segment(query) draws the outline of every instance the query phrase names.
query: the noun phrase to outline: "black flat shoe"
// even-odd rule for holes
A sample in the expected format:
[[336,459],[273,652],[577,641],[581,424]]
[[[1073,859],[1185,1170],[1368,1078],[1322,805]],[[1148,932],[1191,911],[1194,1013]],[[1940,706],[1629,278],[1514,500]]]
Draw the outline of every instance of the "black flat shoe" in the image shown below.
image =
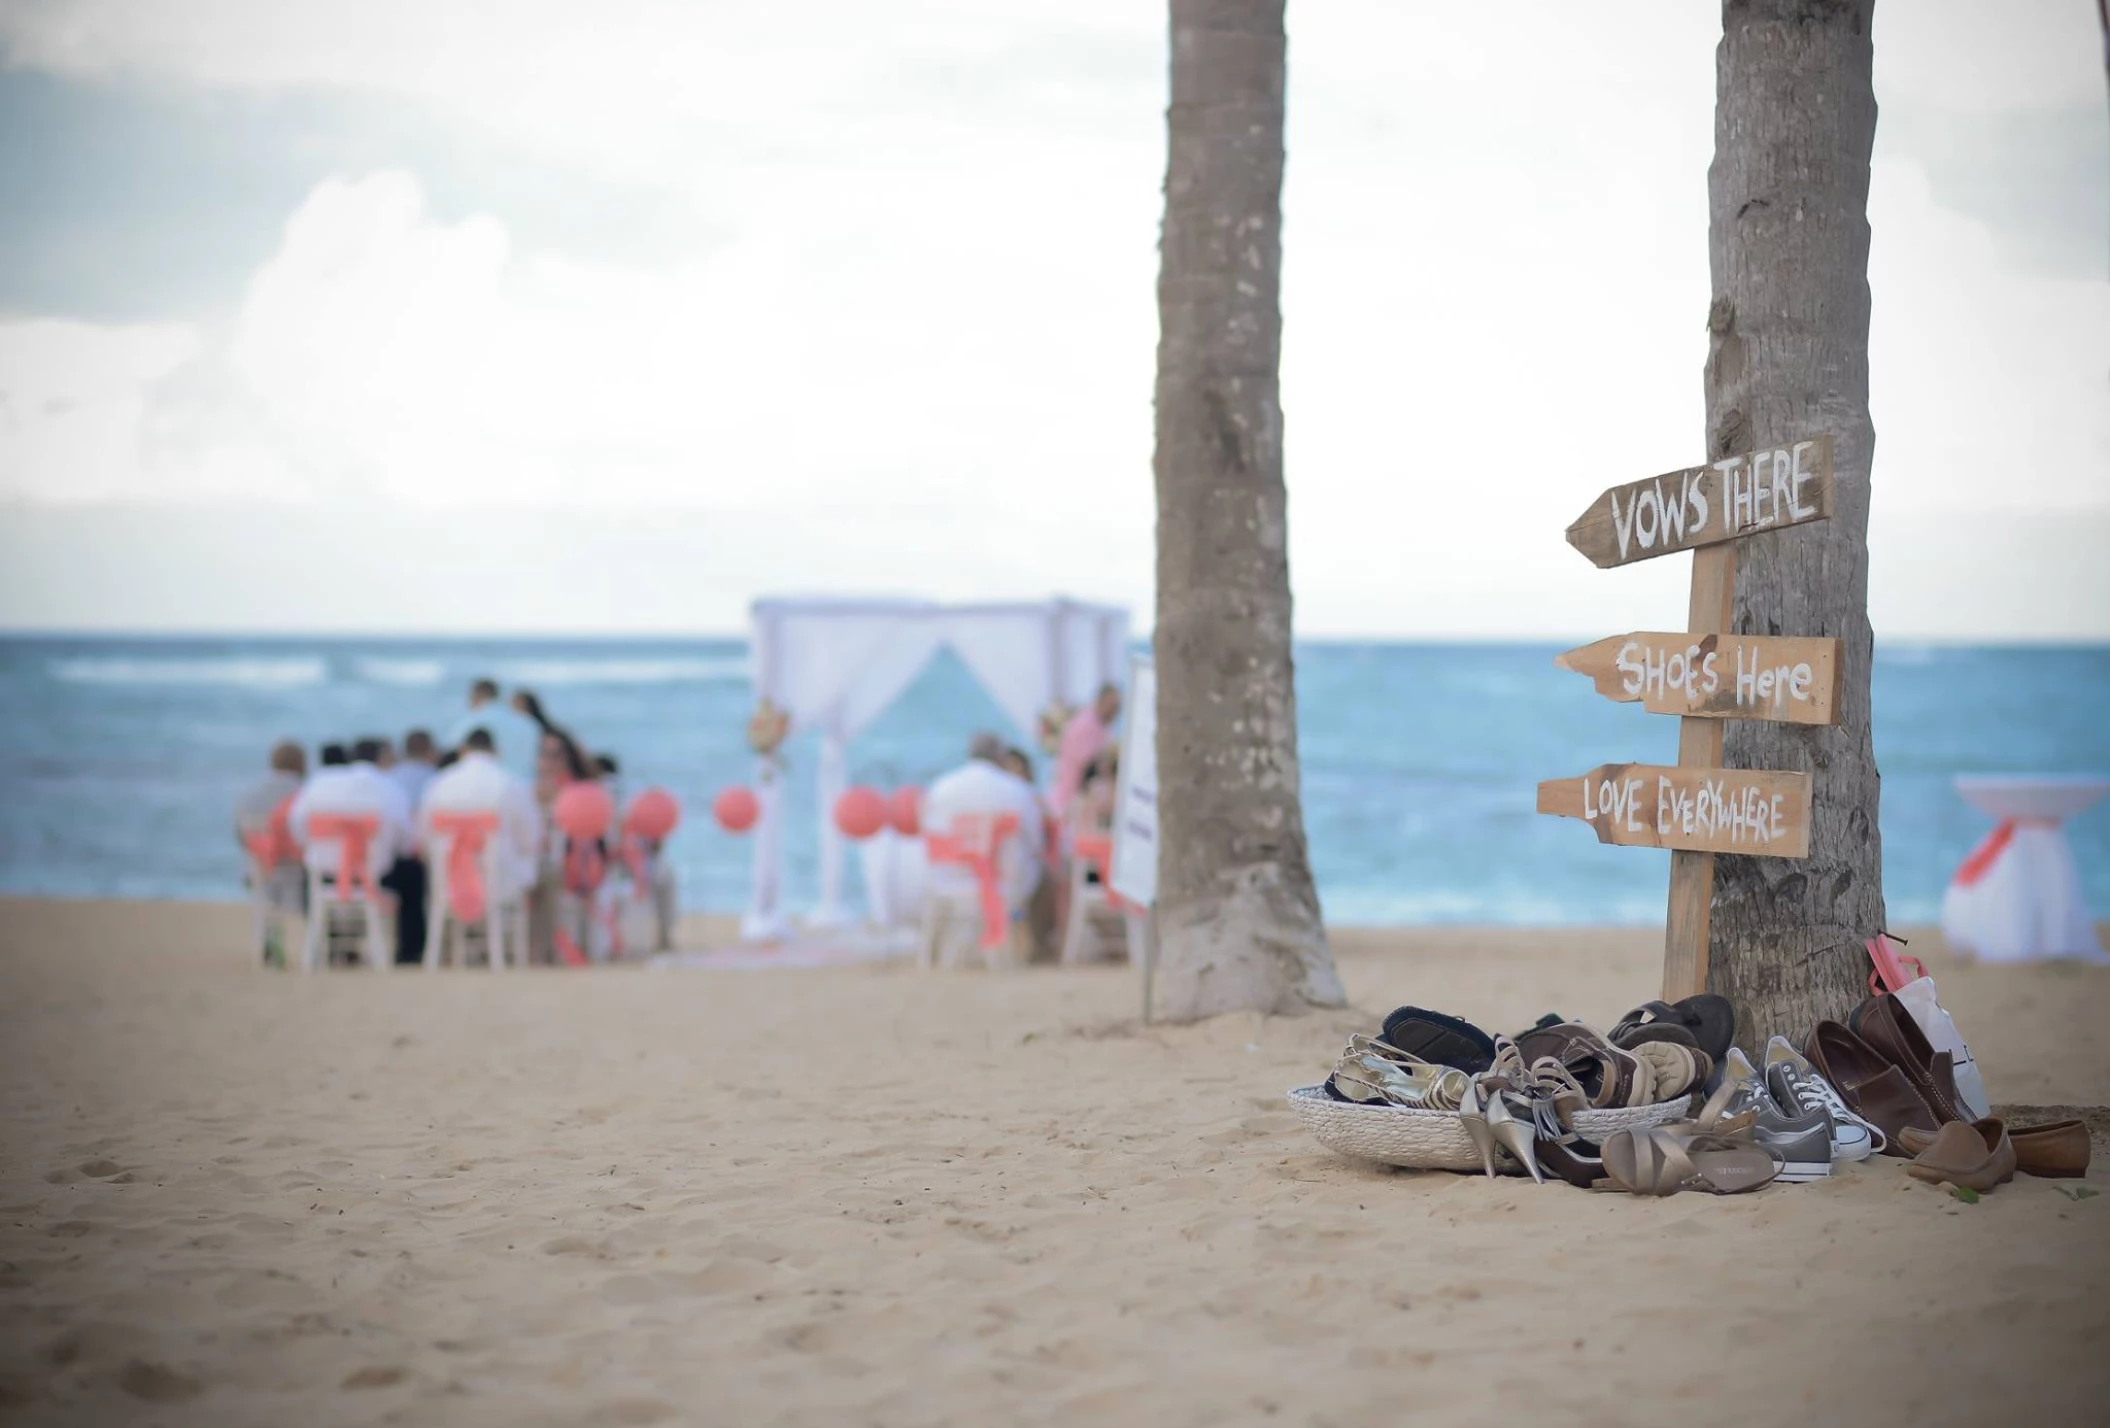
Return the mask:
[[1495,1055],[1494,1039],[1475,1025],[1445,1014],[1405,1005],[1395,1010],[1384,1022],[1382,1040],[1406,1053],[1437,1065],[1453,1067],[1470,1075],[1480,1075],[1492,1066]]

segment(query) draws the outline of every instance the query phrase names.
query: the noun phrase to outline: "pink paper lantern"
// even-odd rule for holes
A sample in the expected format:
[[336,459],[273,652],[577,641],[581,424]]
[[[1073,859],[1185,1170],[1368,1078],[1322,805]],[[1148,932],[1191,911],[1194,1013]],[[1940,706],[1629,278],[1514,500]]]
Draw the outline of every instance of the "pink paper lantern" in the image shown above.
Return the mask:
[[551,815],[557,827],[573,840],[588,841],[604,836],[613,824],[615,811],[612,797],[604,787],[591,781],[576,781],[559,791]]
[[679,802],[667,791],[657,788],[649,788],[640,792],[632,800],[623,819],[626,832],[653,842],[664,842],[679,825],[681,814]]
[[752,790],[742,785],[723,789],[713,801],[713,817],[722,829],[736,835],[750,831],[759,820],[761,810],[759,800]]
[[886,823],[898,834],[908,837],[915,837],[920,830],[921,789],[911,786],[894,789],[887,799],[886,810]]
[[834,820],[837,827],[846,837],[860,842],[877,834],[887,821],[886,799],[874,789],[861,785],[850,787],[838,800],[834,809]]

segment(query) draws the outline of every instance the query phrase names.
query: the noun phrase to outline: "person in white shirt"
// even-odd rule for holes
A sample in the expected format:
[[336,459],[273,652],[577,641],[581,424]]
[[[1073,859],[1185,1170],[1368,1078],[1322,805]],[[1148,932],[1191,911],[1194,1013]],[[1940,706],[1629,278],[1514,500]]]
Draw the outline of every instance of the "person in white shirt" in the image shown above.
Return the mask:
[[524,713],[500,701],[498,683],[488,678],[479,678],[471,684],[468,711],[451,725],[444,742],[449,750],[460,751],[471,731],[481,728],[490,734],[500,760],[508,770],[533,785],[542,736],[540,727]]
[[[315,815],[374,815],[378,829],[368,845],[367,874],[383,890],[382,901],[393,913],[401,909],[391,891],[405,882],[394,870],[413,850],[412,812],[403,790],[376,766],[380,740],[364,739],[354,746],[349,764],[331,764],[326,750],[324,766],[309,778],[293,801],[287,820],[289,831],[302,846],[307,867],[335,876],[342,862],[339,839],[311,835],[310,824]],[[414,910],[422,927],[422,904]],[[402,940],[399,930],[398,947],[401,956]]]
[[418,829],[437,866],[445,866],[447,838],[433,831],[434,815],[441,813],[492,813],[499,823],[490,846],[494,848],[498,886],[485,888],[489,906],[516,900],[537,882],[543,830],[542,817],[529,786],[500,764],[492,734],[480,728],[467,735],[457,762],[433,777],[418,813]]
[[[1017,829],[997,851],[998,887],[1015,926],[1041,879],[1045,829],[1038,796],[1033,787],[1002,767],[1006,747],[995,736],[984,733],[970,741],[968,763],[932,782],[925,794],[921,820],[926,835],[948,835],[962,814],[990,818],[1013,815]],[[981,928],[975,875],[963,865],[933,862],[929,873],[925,928],[926,958],[949,964],[979,943]]]

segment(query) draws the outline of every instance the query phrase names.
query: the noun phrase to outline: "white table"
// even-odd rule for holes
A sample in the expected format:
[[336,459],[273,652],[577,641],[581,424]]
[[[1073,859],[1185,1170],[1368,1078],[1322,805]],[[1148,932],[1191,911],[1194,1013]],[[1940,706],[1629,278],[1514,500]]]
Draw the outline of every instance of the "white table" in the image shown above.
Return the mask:
[[1944,899],[1942,925],[1951,946],[1991,962],[2063,957],[2108,962],[2084,899],[2072,849],[2061,824],[2110,794],[2110,777],[2074,775],[1972,775],[1955,778],[1955,787],[1968,803],[1998,821],[1994,830],[1959,868]]

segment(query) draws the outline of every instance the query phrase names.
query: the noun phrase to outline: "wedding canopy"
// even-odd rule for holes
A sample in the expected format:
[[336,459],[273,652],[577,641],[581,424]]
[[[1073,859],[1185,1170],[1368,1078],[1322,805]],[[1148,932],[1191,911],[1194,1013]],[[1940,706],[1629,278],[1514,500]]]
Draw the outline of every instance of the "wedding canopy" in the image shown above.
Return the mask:
[[[752,660],[756,693],[789,716],[792,731],[815,729],[822,739],[817,770],[821,889],[816,923],[840,923],[844,841],[833,820],[833,808],[846,787],[847,745],[909,688],[942,648],[954,653],[1023,735],[1032,735],[1042,712],[1055,701],[1081,707],[1105,682],[1118,682],[1125,670],[1129,615],[1121,608],[1057,598],[1043,602],[943,605],[918,599],[768,598],[753,604]],[[784,931],[782,825],[778,785],[766,760],[759,777],[761,816],[755,831],[752,892],[742,934],[750,938],[778,936]]]

